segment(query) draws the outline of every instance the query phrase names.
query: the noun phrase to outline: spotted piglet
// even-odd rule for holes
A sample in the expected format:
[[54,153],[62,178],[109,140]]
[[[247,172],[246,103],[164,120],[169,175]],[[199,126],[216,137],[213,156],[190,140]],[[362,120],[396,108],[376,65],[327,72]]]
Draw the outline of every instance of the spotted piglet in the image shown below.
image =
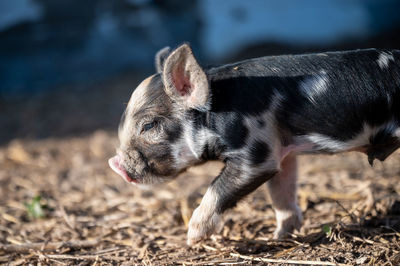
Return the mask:
[[172,51],[166,47],[156,55],[157,73],[144,80],[134,91],[123,115],[119,129],[120,146],[117,150],[117,155],[109,160],[110,167],[130,184],[149,185],[170,180],[189,167],[212,159],[222,160],[226,165],[210,185],[200,204],[194,212],[190,221],[187,241],[190,246],[211,234],[223,213],[261,185],[266,183],[277,219],[277,227],[274,233],[276,239],[301,227],[302,215],[296,203],[296,155],[308,153],[335,153],[349,151],[359,151],[366,154],[372,166],[374,159],[383,160],[400,147],[400,51],[387,51],[373,49],[298,55],[273,56],[252,59],[212,68],[201,68],[188,45],[184,44]]

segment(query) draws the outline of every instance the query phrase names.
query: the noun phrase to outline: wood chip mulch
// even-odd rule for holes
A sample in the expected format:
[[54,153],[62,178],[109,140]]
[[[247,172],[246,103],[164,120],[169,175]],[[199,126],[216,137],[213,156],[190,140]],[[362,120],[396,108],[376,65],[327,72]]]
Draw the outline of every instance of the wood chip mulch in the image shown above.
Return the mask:
[[[304,215],[304,227],[289,239],[277,241],[271,239],[275,224],[274,216],[264,186],[248,197],[233,210],[226,214],[217,234],[191,248],[185,245],[187,225],[193,210],[199,203],[208,185],[221,168],[221,163],[210,163],[189,170],[171,183],[146,191],[128,185],[108,168],[107,158],[112,155],[118,142],[115,132],[98,131],[83,137],[48,138],[40,140],[14,140],[0,147],[0,263],[10,265],[40,264],[119,265],[226,265],[261,264],[340,265],[344,264],[377,265],[400,265],[400,153],[394,153],[385,163],[375,162],[373,169],[368,165],[366,157],[360,154],[353,153],[331,156],[306,156],[300,158],[299,202]],[[44,218],[33,218],[26,206],[40,195],[40,205],[44,213]]]

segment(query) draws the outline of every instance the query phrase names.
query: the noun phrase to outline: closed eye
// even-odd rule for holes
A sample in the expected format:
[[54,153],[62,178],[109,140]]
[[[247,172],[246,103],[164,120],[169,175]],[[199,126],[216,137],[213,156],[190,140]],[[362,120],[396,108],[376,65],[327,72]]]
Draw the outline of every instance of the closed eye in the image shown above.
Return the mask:
[[145,132],[155,127],[157,122],[156,121],[152,121],[154,122],[144,124],[142,131],[143,132]]

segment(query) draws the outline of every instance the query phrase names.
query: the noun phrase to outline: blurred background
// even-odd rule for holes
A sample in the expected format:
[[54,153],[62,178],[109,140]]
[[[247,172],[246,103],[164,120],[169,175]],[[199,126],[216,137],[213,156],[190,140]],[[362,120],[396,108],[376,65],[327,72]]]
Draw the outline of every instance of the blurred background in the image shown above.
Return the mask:
[[[142,265],[169,265],[176,260],[187,266],[206,259],[217,265],[215,259],[223,256],[222,262],[244,261],[230,256],[231,251],[247,254],[352,264],[385,264],[400,265],[400,177],[399,151],[383,163],[376,162],[371,169],[364,155],[351,153],[332,156],[301,156],[299,163],[299,202],[305,218],[299,239],[288,242],[269,242],[275,226],[274,216],[264,186],[248,197],[226,216],[221,234],[207,242],[208,248],[187,249],[185,242],[188,222],[192,212],[198,205],[210,182],[220,171],[222,164],[212,163],[190,169],[174,181],[150,191],[141,191],[130,186],[108,168],[107,159],[114,155],[118,140],[116,132],[121,115],[132,92],[142,80],[154,72],[154,54],[165,46],[175,47],[183,42],[190,42],[202,66],[216,65],[258,56],[374,47],[381,48],[400,48],[400,0],[192,0],[0,0],[0,265],[15,261],[14,265],[52,264],[62,261],[69,265],[80,263],[106,265],[127,261]],[[4,244],[14,245],[17,251],[5,252]],[[78,241],[98,239],[84,247]],[[65,242],[78,244],[74,247],[58,245]],[[53,248],[44,249],[44,243],[53,243]],[[32,252],[32,243],[37,243],[38,251]],[[21,251],[19,244],[28,244],[27,248]],[[75,257],[84,254],[86,259]]]
[[280,0],[254,0],[250,1],[236,0],[198,0],[194,1],[174,0],[15,0],[0,0],[0,129],[0,142],[4,143],[14,138],[41,138],[50,136],[79,135],[101,128],[115,130],[122,112],[131,92],[143,78],[154,72],[154,54],[164,46],[174,47],[185,41],[190,42],[201,63],[205,66],[265,55],[373,47],[386,48],[400,48],[400,0],[314,0],[302,1]]

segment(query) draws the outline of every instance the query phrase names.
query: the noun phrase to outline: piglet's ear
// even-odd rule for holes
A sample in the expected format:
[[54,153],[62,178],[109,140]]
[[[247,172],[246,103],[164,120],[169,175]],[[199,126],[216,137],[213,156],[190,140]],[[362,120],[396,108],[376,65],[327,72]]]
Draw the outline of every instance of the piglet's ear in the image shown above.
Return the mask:
[[163,71],[163,67],[166,59],[170,53],[170,46],[169,48],[168,46],[161,49],[156,53],[155,58],[155,65],[157,73],[161,73]]
[[210,92],[207,77],[203,70],[198,63],[193,55],[191,48],[187,44],[183,44],[171,53],[167,58],[164,65],[163,74],[163,78],[166,94],[185,109],[192,108],[202,110],[207,110],[209,107]]

